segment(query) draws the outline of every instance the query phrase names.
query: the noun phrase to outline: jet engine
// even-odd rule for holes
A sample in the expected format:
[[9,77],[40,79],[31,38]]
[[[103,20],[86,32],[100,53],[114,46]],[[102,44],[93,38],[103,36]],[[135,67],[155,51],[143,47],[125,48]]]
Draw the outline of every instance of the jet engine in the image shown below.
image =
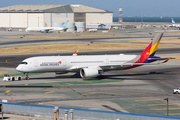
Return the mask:
[[93,78],[98,76],[99,74],[98,75],[98,70],[97,69],[89,68],[84,68],[80,70],[80,76],[83,78]]
[[46,30],[41,30],[41,33],[44,33],[45,31]]
[[49,30],[41,30],[41,33],[48,33]]

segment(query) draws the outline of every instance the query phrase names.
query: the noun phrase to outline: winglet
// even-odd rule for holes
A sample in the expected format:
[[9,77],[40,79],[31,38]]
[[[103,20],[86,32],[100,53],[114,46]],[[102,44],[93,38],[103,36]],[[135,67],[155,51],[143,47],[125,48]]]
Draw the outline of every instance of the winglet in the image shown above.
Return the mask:
[[76,50],[73,54],[73,56],[77,56],[77,54],[79,50]]

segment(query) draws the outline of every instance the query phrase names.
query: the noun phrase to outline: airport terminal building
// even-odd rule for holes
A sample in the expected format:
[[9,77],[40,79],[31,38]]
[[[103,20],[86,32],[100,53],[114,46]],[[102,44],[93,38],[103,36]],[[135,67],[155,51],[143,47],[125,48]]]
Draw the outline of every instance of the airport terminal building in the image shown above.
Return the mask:
[[111,11],[104,10],[87,6],[83,5],[15,5],[11,6],[0,8],[0,27],[9,28],[18,28],[37,27],[53,27],[66,21],[67,20],[69,20],[69,22],[83,22],[87,25],[102,24],[112,24],[113,22],[113,12]]

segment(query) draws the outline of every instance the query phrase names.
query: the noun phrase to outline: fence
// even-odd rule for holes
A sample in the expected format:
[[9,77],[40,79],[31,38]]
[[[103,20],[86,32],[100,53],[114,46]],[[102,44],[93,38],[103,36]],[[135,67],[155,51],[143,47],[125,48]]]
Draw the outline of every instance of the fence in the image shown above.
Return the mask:
[[[73,109],[74,111],[74,120],[79,119],[96,120],[117,120],[115,119],[124,120],[179,120],[180,118],[180,117],[161,116],[155,115],[147,115],[143,114],[127,113],[115,112],[107,111],[93,110],[83,109],[71,108],[59,107],[59,115],[62,119],[64,116],[64,110],[68,110]],[[3,112],[10,113],[18,114],[31,115],[37,115],[48,116],[53,117],[53,112],[54,106],[48,106],[36,105],[26,104],[12,103],[8,103],[0,102],[0,104],[3,103]],[[68,116],[70,116],[70,113],[68,113]]]

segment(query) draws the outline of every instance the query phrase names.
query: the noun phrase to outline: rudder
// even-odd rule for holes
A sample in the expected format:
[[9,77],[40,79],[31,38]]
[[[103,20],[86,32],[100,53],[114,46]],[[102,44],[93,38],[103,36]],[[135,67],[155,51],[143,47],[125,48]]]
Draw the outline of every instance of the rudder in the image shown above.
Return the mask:
[[164,33],[158,33],[155,37],[150,43],[144,50],[141,54],[140,57],[136,63],[143,63],[148,59],[146,58],[153,57],[154,56],[156,51],[158,47],[163,34]]

